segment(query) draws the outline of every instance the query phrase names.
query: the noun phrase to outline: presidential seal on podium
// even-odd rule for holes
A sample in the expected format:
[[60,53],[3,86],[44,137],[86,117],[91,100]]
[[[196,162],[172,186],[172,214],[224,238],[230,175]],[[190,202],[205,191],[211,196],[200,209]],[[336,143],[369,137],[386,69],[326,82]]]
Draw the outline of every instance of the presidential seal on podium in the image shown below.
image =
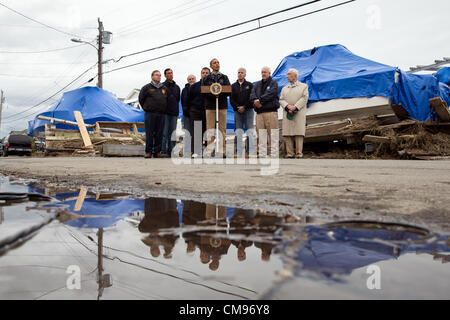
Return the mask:
[[221,84],[219,83],[213,83],[212,85],[211,83],[210,89],[210,93],[212,93],[212,94],[217,96],[221,94],[223,89]]

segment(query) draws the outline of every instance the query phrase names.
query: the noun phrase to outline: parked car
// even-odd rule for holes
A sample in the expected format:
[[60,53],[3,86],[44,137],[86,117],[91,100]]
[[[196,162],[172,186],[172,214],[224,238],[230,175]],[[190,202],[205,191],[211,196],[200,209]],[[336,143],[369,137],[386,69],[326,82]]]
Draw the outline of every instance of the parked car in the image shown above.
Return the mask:
[[26,135],[12,134],[5,137],[2,142],[1,146],[2,150],[2,155],[6,157],[6,156],[14,154],[21,155],[31,155],[33,147],[32,138]]
[[41,153],[45,152],[45,141],[40,139],[35,139],[34,142],[35,147],[36,151],[36,152]]

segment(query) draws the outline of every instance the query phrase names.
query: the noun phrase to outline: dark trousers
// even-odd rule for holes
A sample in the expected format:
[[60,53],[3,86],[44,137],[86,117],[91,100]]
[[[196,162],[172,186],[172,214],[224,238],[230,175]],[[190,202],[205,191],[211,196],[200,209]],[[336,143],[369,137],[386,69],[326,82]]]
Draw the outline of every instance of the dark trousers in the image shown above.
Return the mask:
[[175,130],[176,132],[177,122],[178,116],[175,116],[165,115],[165,122],[163,131],[162,148],[162,153],[170,155],[175,145],[175,141],[172,141],[172,134]]
[[242,129],[236,132],[235,145],[235,149],[238,155],[242,155],[242,147],[243,141],[242,137],[244,126],[247,133],[246,153],[249,154],[249,149],[250,143],[249,139],[256,139],[255,131],[249,129],[254,129],[255,113],[253,109],[246,109],[244,113],[239,113],[238,110],[234,111],[235,129]]
[[[191,125],[191,118],[183,115],[182,122],[183,129],[189,134],[189,137],[193,137],[192,136],[193,132]],[[186,138],[187,136],[185,133],[184,146],[184,154],[189,155],[190,157],[192,149],[191,146],[192,139],[190,138],[189,138],[189,142]]]
[[[206,130],[206,115],[205,110],[201,109],[198,109],[194,107],[190,109],[191,131],[191,149],[192,153],[197,153],[195,154],[201,155],[202,153],[202,148],[203,136]],[[201,121],[201,135],[202,136],[198,137],[195,135],[195,122],[200,122]],[[195,145],[195,140],[201,141],[200,142],[200,144]]]
[[153,113],[149,112],[145,112],[145,121],[146,139],[146,143],[145,152],[149,154],[156,154],[161,152],[163,134],[163,130],[165,122],[165,115],[163,114]]

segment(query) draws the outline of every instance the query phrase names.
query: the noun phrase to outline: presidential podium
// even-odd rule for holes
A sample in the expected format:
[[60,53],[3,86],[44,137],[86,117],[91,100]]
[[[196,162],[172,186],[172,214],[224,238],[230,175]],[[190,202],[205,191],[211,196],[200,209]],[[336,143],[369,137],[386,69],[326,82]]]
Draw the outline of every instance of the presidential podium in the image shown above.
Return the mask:
[[[215,95],[216,99],[216,124],[215,122],[216,133],[215,137],[216,143],[216,149],[215,147],[216,153],[217,153],[219,149],[219,139],[217,138],[219,134],[218,135],[219,127],[219,95],[222,93],[231,93],[232,91],[231,85],[222,85],[219,83],[214,83],[209,86],[201,86],[201,93],[204,94],[211,94]],[[222,147],[225,149],[225,146]]]

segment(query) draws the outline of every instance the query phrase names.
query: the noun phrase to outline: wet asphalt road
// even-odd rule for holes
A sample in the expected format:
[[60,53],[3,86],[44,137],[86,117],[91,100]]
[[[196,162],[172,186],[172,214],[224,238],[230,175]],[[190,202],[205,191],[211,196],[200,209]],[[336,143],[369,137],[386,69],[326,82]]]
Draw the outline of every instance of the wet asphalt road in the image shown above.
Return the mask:
[[38,179],[47,183],[65,184],[69,186],[83,185],[100,190],[124,191],[142,195],[160,196],[204,201],[244,208],[260,208],[276,212],[294,214],[307,214],[332,219],[362,218],[411,223],[432,228],[437,231],[450,231],[450,210],[447,203],[450,198],[450,161],[351,160],[324,160],[320,159],[282,160],[271,163],[272,172],[268,171],[268,165],[259,163],[253,164],[194,164],[176,164],[170,159],[116,158],[33,158],[9,157],[0,159],[0,173],[18,177]]

